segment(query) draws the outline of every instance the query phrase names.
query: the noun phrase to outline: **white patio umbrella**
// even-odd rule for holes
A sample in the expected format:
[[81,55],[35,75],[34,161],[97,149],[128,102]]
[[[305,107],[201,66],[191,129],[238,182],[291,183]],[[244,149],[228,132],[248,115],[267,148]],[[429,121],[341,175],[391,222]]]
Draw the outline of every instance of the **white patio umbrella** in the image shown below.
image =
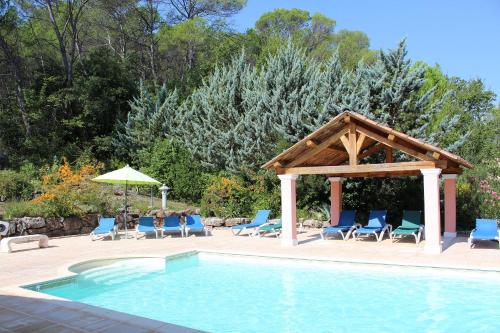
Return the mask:
[[128,165],[122,168],[99,176],[91,180],[97,182],[115,184],[125,184],[125,204],[124,215],[125,235],[126,239],[128,237],[127,228],[127,199],[128,185],[160,185],[160,182],[134,169]]

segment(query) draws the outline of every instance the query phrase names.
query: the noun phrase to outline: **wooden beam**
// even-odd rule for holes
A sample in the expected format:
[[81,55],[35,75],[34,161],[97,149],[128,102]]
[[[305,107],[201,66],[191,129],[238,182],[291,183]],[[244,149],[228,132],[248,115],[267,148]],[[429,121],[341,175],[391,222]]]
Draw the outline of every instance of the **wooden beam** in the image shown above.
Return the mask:
[[282,168],[283,166],[281,162],[278,161],[274,163],[273,166],[273,167],[278,168]]
[[413,149],[391,140],[375,133],[363,127],[357,126],[356,129],[358,132],[363,133],[367,136],[388,146],[394,148],[403,152],[418,159],[425,161],[434,161],[435,159],[419,152]]
[[356,130],[356,126],[352,121],[349,125],[349,148],[348,152],[349,156],[349,164],[353,166],[357,164],[357,150],[356,143],[357,145]]
[[341,141],[344,146],[345,149],[348,153],[349,149],[349,140],[347,136],[343,135],[340,138]]
[[356,154],[358,155],[362,147],[366,137],[365,133],[364,135],[362,132],[358,138],[356,145]]
[[319,144],[314,148],[304,152],[295,159],[288,164],[287,167],[294,167],[306,161],[310,158],[316,155],[320,152],[327,148],[332,144],[339,140],[341,136],[342,136],[349,130],[345,128],[344,128],[326,140]]
[[389,133],[388,138],[390,141],[394,141],[395,137],[395,135],[394,134],[390,134]]
[[386,146],[386,157],[385,155],[386,159],[386,163],[393,163],[393,151],[392,147],[390,147]]
[[[362,153],[357,155],[358,161],[360,161],[369,156],[370,156],[384,148],[386,146],[378,142],[376,142],[376,143],[368,147]],[[338,165],[348,161],[348,155],[340,159],[333,161],[332,165]]]
[[306,140],[306,145],[311,148],[315,148],[318,144],[314,141],[312,140],[308,140],[307,142]]
[[385,173],[408,171],[419,171],[420,169],[446,167],[446,161],[415,161],[413,162],[383,163],[379,164],[346,165],[328,166],[296,167],[284,168],[283,170],[285,174],[295,174],[299,175],[308,174],[354,174],[367,173],[365,174],[387,172]]
[[440,158],[441,154],[437,152],[433,152],[432,154],[432,158],[433,156],[436,160]]
[[381,177],[397,177],[418,176],[422,176],[421,171],[402,171],[400,172],[382,172],[366,173],[362,173],[340,174],[328,174],[328,177],[358,178],[363,177],[363,178],[370,177],[368,178]]

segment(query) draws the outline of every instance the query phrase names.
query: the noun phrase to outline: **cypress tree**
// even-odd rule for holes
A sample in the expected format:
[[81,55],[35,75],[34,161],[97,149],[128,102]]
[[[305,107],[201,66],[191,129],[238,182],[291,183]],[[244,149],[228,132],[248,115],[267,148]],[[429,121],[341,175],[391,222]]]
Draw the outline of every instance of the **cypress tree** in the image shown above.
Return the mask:
[[164,84],[162,85],[156,96],[153,96],[141,81],[139,92],[139,96],[134,98],[130,103],[130,112],[128,113],[126,122],[118,122],[117,127],[117,132],[113,142],[120,156],[129,157],[133,155],[131,153],[151,145],[160,136],[173,135],[177,133],[178,129],[177,127],[178,95],[176,90],[169,92]]
[[235,171],[240,169],[247,165],[254,166],[262,162],[261,156],[266,152],[265,148],[267,132],[267,115],[261,112],[262,100],[260,93],[260,79],[255,69],[246,63],[245,53],[243,52],[237,57],[233,58],[231,63],[226,66],[218,66],[215,70],[192,95],[184,106],[185,114],[183,120],[183,141],[195,156],[199,158],[205,166],[216,169],[227,169]]

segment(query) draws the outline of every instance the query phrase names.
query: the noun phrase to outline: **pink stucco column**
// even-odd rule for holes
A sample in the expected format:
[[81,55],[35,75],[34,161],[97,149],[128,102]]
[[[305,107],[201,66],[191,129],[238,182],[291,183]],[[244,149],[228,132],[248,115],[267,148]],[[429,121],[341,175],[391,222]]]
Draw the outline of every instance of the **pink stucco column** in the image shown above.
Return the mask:
[[328,179],[331,184],[331,208],[330,213],[331,219],[330,221],[331,225],[337,225],[339,221],[340,215],[341,210],[342,212],[342,186],[343,178],[339,177],[329,177]]
[[281,218],[282,222],[281,243],[284,246],[296,246],[298,243],[296,225],[296,183],[297,175],[288,174],[284,175],[278,175],[281,181]]
[[435,169],[421,169],[421,173],[423,174],[424,192],[425,240],[424,252],[431,254],[438,254],[442,252],[441,237],[440,214],[440,197],[439,193],[440,185],[440,181],[439,176],[441,172],[441,169],[437,168]]
[[442,176],[444,184],[444,199],[445,217],[444,238],[451,238],[456,237],[456,182],[457,174],[446,174]]

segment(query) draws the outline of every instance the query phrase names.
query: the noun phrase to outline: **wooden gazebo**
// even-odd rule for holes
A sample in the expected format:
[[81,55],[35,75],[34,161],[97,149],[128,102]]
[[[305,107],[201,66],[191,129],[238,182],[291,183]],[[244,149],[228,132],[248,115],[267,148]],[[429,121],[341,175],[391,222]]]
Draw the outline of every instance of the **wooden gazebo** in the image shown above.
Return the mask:
[[[281,180],[282,222],[283,224],[282,245],[297,245],[296,226],[296,205],[295,182],[299,175],[312,174],[325,174],[331,182],[331,222],[337,224],[342,206],[342,180],[346,177],[364,177],[423,176],[424,184],[425,236],[426,240],[425,251],[431,253],[441,253],[440,203],[439,196],[441,174],[444,181],[445,205],[445,237],[456,237],[456,176],[462,172],[462,168],[472,168],[471,164],[458,156],[383,125],[354,112],[346,111],[335,117],[330,121],[265,164],[263,168],[275,170]],[[380,151],[385,151],[385,163],[371,164],[363,163],[364,159]],[[394,149],[404,153],[408,158],[404,161],[394,161],[393,155]]]

